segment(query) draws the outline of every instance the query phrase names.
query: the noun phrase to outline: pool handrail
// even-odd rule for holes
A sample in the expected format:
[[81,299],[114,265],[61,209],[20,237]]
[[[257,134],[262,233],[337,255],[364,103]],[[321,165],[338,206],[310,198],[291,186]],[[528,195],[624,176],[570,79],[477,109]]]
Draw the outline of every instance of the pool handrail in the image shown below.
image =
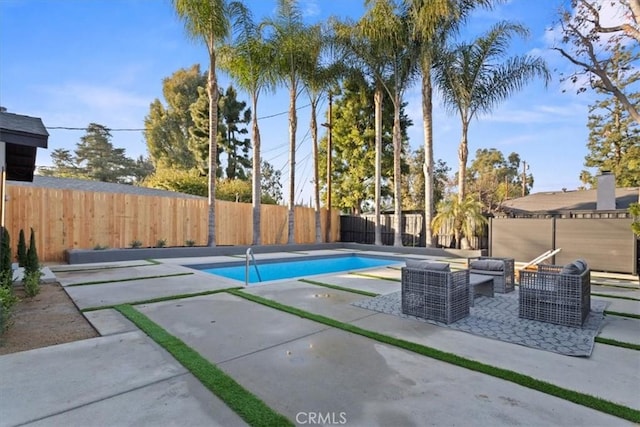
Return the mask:
[[251,256],[258,278],[259,282],[263,282],[262,281],[258,268],[253,252],[251,247],[249,247],[246,251],[246,256],[245,277],[245,286],[248,286],[249,280],[249,256]]

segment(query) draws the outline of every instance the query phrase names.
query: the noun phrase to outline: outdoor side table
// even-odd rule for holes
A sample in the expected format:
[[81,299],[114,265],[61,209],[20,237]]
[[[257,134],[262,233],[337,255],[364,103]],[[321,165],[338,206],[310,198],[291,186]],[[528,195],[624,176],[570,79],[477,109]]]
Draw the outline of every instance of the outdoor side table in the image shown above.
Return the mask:
[[492,277],[481,274],[477,274],[471,273],[469,277],[470,306],[474,306],[475,295],[481,295],[490,297],[494,297],[494,281]]

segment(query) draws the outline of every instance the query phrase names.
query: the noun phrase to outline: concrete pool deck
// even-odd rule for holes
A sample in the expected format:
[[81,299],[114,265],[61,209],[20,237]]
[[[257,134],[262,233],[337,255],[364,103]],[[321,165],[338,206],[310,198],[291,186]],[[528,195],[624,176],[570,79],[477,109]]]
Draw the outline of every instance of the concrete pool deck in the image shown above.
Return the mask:
[[[586,425],[633,425],[626,421],[562,399],[289,314],[224,292],[215,294],[139,305],[135,308],[204,356],[275,410],[297,424],[308,424],[310,414],[333,414],[339,422],[343,416],[348,425]],[[105,309],[85,313],[102,337],[0,357],[0,425],[244,425],[243,421],[168,354],[117,311]],[[638,351],[597,343],[590,358],[575,358],[489,339],[420,322],[358,308],[350,304],[364,295],[318,286],[296,280],[287,280],[246,288],[244,292],[336,320],[530,376],[569,389],[585,393],[640,410],[640,359]],[[162,260],[161,265],[145,261],[51,267],[60,282],[81,309],[242,286],[238,282],[199,272],[181,276],[165,275],[193,272],[179,265],[231,260],[229,256]],[[399,291],[399,282],[360,275],[337,273],[312,278],[336,286],[378,293]],[[607,315],[600,336],[640,344],[640,320]],[[636,281],[625,288],[594,286],[591,292],[619,295],[640,299],[640,288]],[[608,298],[610,312],[640,313],[640,301]],[[377,268],[366,273],[398,279],[399,269]],[[262,255],[269,258],[300,257],[304,254],[284,253]],[[345,253],[328,249],[324,254]]]

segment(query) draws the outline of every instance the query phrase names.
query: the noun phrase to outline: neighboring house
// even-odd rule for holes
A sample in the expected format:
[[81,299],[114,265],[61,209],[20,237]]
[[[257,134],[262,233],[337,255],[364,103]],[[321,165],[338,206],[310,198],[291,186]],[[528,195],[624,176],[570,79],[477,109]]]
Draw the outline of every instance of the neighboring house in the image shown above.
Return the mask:
[[95,192],[129,194],[145,196],[188,198],[203,199],[203,197],[171,191],[138,186],[126,184],[110,183],[83,179],[55,177],[47,176],[35,175],[32,182],[9,182],[10,185],[39,187],[44,188],[52,188],[62,190],[73,190]]
[[538,214],[567,214],[568,212],[583,211],[592,211],[603,210],[607,211],[616,210],[627,210],[631,203],[639,203],[640,187],[631,187],[627,188],[616,188],[613,199],[615,209],[598,209],[598,189],[566,191],[544,192],[531,194],[527,196],[515,199],[505,201],[500,208],[502,212],[511,216],[516,216]]
[[6,198],[4,193],[6,180],[21,181],[29,182],[33,180],[37,148],[47,148],[49,134],[40,118],[8,113],[0,106],[0,226],[5,227]]

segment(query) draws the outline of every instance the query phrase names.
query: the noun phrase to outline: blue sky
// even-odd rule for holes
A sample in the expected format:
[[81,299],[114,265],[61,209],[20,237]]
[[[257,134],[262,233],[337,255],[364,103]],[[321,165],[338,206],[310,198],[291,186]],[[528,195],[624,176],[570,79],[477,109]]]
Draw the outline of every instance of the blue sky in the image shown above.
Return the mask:
[[[0,104],[13,113],[41,117],[46,127],[84,127],[93,121],[113,129],[126,128],[140,129],[154,99],[162,99],[162,79],[179,69],[198,63],[206,71],[208,60],[205,47],[187,38],[183,25],[176,17],[169,0],[0,0]],[[577,95],[575,89],[560,81],[558,72],[571,70],[570,64],[549,48],[554,44],[553,36],[545,31],[556,21],[560,0],[512,0],[490,12],[481,11],[473,15],[463,37],[480,33],[499,20],[506,19],[523,23],[531,30],[530,39],[513,43],[513,54],[533,53],[544,57],[554,72],[553,81],[546,87],[539,81],[533,82],[500,106],[489,116],[480,117],[471,123],[469,135],[470,161],[478,148],[496,148],[506,155],[516,151],[528,164],[535,180],[533,192],[577,189],[586,153],[588,105],[595,99],[591,93]],[[258,117],[284,112],[279,116],[260,120],[263,143],[263,158],[282,170],[285,192],[288,187],[287,98],[284,88],[274,94],[262,97]],[[459,117],[447,111],[435,100],[434,156],[447,162],[454,173],[457,169],[457,149],[460,138]],[[297,141],[302,141],[297,156],[296,201],[307,204],[312,193],[312,163],[308,133],[309,108],[301,108],[299,112]],[[363,0],[300,0],[307,22],[317,22],[332,15],[357,19],[363,12]],[[73,150],[84,132],[50,129],[49,150],[39,150],[37,160],[38,166],[51,165],[50,152],[58,148]],[[413,150],[423,144],[419,87],[408,89],[405,97],[409,104],[406,111],[415,124],[408,132]],[[142,132],[113,132],[113,145],[125,148],[128,156],[147,155],[146,145]],[[252,9],[257,19],[273,15],[276,0],[247,0],[246,4]],[[220,73],[221,86],[226,87],[230,80]],[[297,104],[302,106],[308,103],[304,93]],[[241,93],[240,99],[249,100]]]

